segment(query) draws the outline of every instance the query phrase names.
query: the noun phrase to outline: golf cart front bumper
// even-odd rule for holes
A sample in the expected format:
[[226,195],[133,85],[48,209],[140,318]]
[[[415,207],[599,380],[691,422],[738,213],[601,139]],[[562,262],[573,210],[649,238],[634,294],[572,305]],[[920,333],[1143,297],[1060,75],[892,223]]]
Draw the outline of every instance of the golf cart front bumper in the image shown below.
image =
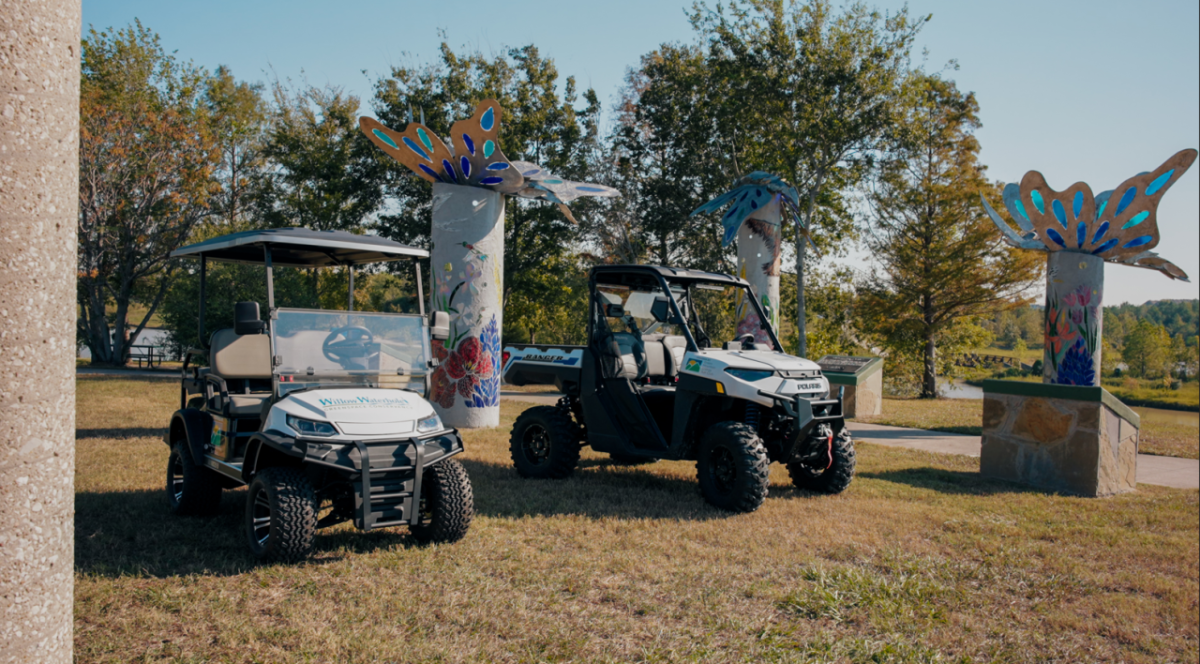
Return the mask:
[[[337,441],[312,437],[297,437],[292,448],[296,457],[303,457],[303,464],[327,469],[345,476],[352,484],[354,496],[354,520],[356,527],[366,530],[404,525],[417,525],[420,521],[420,502],[424,470],[462,452],[463,444],[457,430],[450,429],[426,435],[367,440]],[[258,434],[268,439],[271,434]]]
[[797,394],[792,396],[775,394],[760,390],[758,394],[772,399],[783,409],[792,422],[785,440],[782,459],[786,462],[807,456],[809,451],[805,449],[813,431],[819,424],[826,423],[831,425],[834,435],[844,427],[843,401],[840,395],[834,399],[807,399]]

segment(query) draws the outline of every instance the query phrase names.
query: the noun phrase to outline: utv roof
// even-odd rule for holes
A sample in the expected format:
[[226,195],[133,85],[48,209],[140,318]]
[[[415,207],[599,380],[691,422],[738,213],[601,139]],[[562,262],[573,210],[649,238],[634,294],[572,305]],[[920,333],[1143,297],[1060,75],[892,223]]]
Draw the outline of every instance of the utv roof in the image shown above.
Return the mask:
[[293,267],[319,267],[363,264],[399,260],[407,258],[425,258],[430,255],[426,250],[405,245],[376,236],[358,235],[342,231],[318,231],[302,228],[277,228],[239,232],[214,238],[177,249],[171,253],[171,257],[194,256],[220,261],[255,264],[265,264],[264,248],[270,246],[273,265]]
[[598,281],[605,282],[615,279],[622,275],[635,274],[655,274],[673,282],[702,282],[732,284],[746,284],[747,282],[731,275],[694,270],[652,265],[601,265],[593,268],[593,272]]

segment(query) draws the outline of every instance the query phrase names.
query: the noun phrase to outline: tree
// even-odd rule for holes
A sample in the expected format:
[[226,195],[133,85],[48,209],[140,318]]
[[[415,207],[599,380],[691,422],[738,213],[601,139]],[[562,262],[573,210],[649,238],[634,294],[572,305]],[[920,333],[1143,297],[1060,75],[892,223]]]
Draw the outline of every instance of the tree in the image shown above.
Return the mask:
[[[727,130],[714,136],[714,141],[733,140],[739,135],[728,132],[730,122],[741,128],[741,135],[760,144],[746,148],[744,165],[777,173],[794,184],[801,193],[803,224],[840,238],[850,233],[850,226],[818,213],[826,188],[843,189],[857,183],[870,166],[875,149],[893,125],[900,86],[907,73],[910,48],[924,21],[911,22],[906,8],[888,17],[857,2],[835,15],[828,0],[813,0],[803,3],[780,0],[733,0],[726,11],[720,4],[714,12],[700,4],[691,19],[707,43],[709,63],[727,99],[720,117],[729,121],[714,123],[713,129]],[[798,354],[807,355],[804,284],[805,240],[796,233]]]
[[979,127],[977,103],[973,94],[960,92],[953,82],[934,76],[916,75],[907,87],[907,110],[894,145],[868,198],[875,216],[867,243],[879,265],[865,290],[864,311],[870,312],[879,331],[894,341],[901,330],[905,341],[897,350],[910,352],[918,339],[922,358],[921,397],[937,397],[938,347],[941,336],[956,322],[1024,302],[1022,296],[1039,282],[1041,257],[1004,246],[979,207],[980,194],[991,189],[978,162],[979,146],[973,132]]
[[262,95],[262,85],[237,81],[227,67],[220,65],[206,86],[204,103],[207,109],[220,156],[215,175],[220,186],[211,203],[214,217],[227,225],[235,224],[249,217],[253,211],[253,191],[255,183],[262,177],[266,163],[263,145],[269,109]]
[[[206,72],[192,65],[181,63],[164,51],[157,36],[138,22],[122,30],[98,32],[93,28],[82,44],[78,298],[80,334],[85,337],[95,363],[122,365],[129,356],[128,339],[137,337],[155,311],[170,284],[175,268],[168,263],[169,253],[183,243],[194,226],[209,213],[208,201],[216,186],[212,176],[218,157],[203,100]],[[128,334],[129,305],[136,297],[149,305],[132,334]]]
[[1170,362],[1171,341],[1166,328],[1146,320],[1141,320],[1126,335],[1122,355],[1133,376],[1152,378],[1162,376]]

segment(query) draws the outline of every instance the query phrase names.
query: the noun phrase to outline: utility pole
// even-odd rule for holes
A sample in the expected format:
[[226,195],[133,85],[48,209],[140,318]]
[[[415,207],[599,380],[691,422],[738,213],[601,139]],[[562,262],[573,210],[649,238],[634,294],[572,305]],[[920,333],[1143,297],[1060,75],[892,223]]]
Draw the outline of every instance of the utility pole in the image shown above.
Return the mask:
[[0,6],[0,662],[72,662],[73,654],[75,367],[80,61],[80,0],[5,0]]

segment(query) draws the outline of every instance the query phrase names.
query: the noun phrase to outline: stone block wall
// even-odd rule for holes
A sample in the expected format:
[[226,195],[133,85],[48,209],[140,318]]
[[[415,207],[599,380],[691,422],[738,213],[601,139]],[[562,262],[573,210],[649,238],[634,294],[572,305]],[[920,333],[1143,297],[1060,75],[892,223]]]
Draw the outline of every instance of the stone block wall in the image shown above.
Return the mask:
[[983,430],[980,469],[984,476],[1024,483],[1045,489],[1086,496],[1107,496],[1135,490],[1139,426],[1138,416],[1100,387],[1069,387],[986,380],[983,419]]

